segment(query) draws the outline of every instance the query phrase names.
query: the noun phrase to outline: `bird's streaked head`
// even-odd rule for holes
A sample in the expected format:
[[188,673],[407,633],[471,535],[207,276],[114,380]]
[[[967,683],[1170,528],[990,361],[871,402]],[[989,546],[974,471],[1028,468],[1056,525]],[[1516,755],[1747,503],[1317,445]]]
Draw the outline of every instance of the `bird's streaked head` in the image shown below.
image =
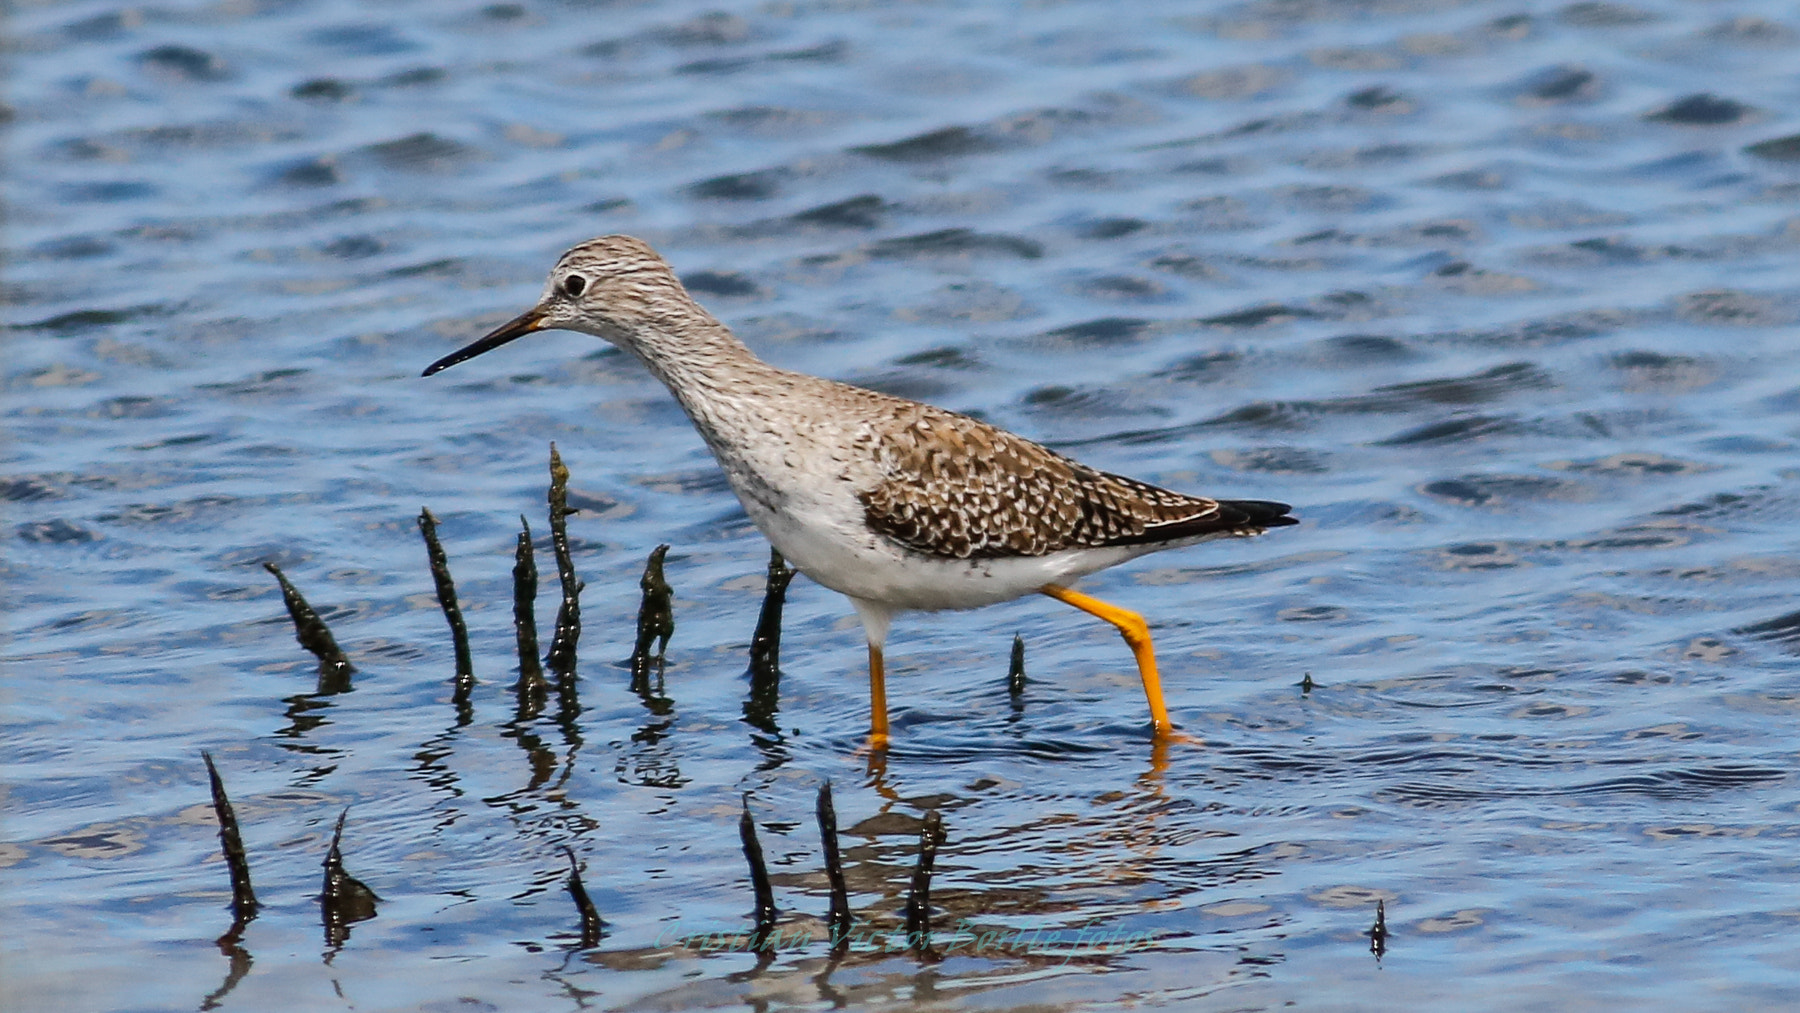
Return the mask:
[[646,332],[666,331],[672,318],[697,309],[668,264],[644,241],[625,235],[608,235],[584,242],[567,251],[554,267],[537,305],[480,339],[428,366],[421,375],[428,376],[539,330],[564,329],[587,333],[631,349]]

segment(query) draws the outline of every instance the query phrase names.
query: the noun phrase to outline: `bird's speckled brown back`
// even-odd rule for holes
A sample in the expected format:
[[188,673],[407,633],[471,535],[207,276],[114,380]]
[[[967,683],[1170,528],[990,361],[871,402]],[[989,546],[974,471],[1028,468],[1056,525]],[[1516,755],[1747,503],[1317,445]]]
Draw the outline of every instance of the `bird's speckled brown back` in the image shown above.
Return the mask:
[[972,559],[1043,555],[1067,549],[1163,542],[1216,534],[1257,534],[1266,527],[1292,523],[1281,504],[1226,502],[1180,494],[1127,478],[1095,470],[975,419],[928,406],[907,403],[913,418],[883,428],[874,445],[884,481],[861,495],[869,527],[915,551],[938,557]]

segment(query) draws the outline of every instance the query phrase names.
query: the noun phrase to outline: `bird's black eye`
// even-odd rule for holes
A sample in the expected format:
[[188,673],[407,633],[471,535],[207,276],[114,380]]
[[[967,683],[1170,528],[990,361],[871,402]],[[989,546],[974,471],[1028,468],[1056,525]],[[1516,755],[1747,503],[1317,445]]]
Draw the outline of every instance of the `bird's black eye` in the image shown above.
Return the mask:
[[562,287],[565,293],[571,297],[579,297],[585,289],[587,282],[583,276],[573,273],[565,278]]

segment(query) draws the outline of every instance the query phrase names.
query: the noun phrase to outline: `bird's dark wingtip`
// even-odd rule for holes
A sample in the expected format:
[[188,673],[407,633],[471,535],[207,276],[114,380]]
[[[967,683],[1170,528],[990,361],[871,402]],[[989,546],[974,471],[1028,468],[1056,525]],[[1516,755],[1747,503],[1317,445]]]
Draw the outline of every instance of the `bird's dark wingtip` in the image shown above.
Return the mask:
[[1271,501],[1249,500],[1228,500],[1219,502],[1222,509],[1238,516],[1232,518],[1240,527],[1271,528],[1299,524],[1299,519],[1289,515],[1292,508],[1289,504]]
[[1220,535],[1256,535],[1268,529],[1299,524],[1298,519],[1287,515],[1292,508],[1286,503],[1251,500],[1217,500],[1217,508],[1201,515],[1170,523],[1147,527],[1141,534],[1129,535],[1102,543],[1110,545],[1174,542],[1190,538]]

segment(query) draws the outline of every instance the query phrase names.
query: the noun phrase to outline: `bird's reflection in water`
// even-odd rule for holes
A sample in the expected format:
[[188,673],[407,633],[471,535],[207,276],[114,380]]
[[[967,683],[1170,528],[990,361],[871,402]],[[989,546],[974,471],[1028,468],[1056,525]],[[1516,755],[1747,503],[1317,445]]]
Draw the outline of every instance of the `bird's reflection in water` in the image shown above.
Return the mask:
[[[826,908],[825,876],[814,871],[774,875],[773,880],[788,896],[770,948],[752,953],[750,928],[691,936],[660,947],[585,952],[580,959],[613,969],[680,969],[683,982],[636,1000],[634,1006],[692,1008],[743,1003],[758,1009],[819,1002],[837,1008],[914,1005],[938,997],[936,959],[957,958],[957,995],[1009,988],[1026,976],[1084,973],[1115,965],[1132,953],[1159,949],[1151,933],[1123,928],[1124,918],[1160,910],[1207,885],[1263,874],[1267,858],[1254,848],[1198,860],[1182,875],[1165,854],[1173,843],[1193,840],[1191,818],[1197,809],[1169,793],[1170,765],[1196,749],[1181,742],[1147,745],[1143,770],[1116,791],[1082,794],[1098,803],[1079,812],[1029,807],[1027,821],[959,836],[953,815],[933,898],[935,960],[910,953],[900,919],[916,856],[922,812],[976,808],[980,798],[908,795],[905,772],[913,762],[903,752],[871,751],[862,758],[864,788],[879,800],[874,812],[843,831],[845,870],[858,911],[848,950],[833,954],[828,928],[820,915],[792,912],[797,907]],[[1071,860],[1059,875],[1039,864],[959,878],[957,854],[1020,853],[1020,841],[1042,842],[1056,840],[1051,853]],[[1111,898],[1091,901],[1069,900],[1071,891]],[[716,974],[704,973],[715,961],[728,963]],[[1029,852],[1040,859],[1046,848],[1034,844]]]

